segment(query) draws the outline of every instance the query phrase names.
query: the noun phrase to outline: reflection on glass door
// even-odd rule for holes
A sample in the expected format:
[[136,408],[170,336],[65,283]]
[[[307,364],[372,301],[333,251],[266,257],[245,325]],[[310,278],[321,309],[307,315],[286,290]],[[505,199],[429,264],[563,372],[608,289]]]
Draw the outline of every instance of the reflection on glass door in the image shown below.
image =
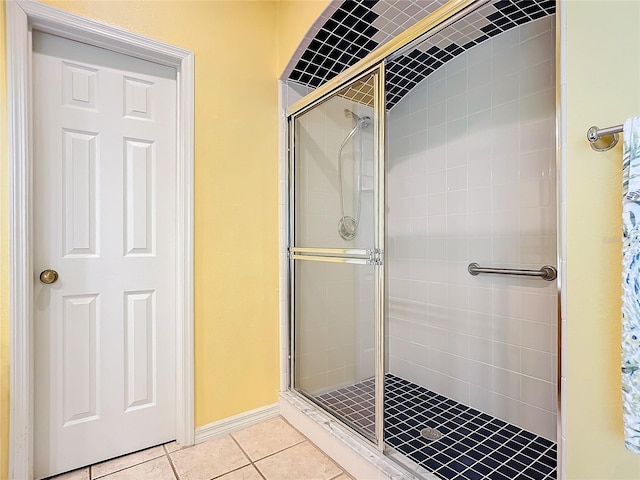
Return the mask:
[[382,389],[377,371],[383,371],[377,338],[381,338],[382,260],[382,219],[376,214],[380,202],[378,146],[382,129],[376,110],[379,104],[380,75],[377,69],[290,118],[290,134],[294,140],[291,162],[291,236],[290,240],[292,321],[292,384],[293,388],[377,444],[382,419],[376,423],[376,392]]

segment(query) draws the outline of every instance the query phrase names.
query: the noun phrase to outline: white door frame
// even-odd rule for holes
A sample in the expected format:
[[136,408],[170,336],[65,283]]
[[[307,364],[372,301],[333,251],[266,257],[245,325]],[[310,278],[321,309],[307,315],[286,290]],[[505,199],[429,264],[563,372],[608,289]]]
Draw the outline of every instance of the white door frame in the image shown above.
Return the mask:
[[33,405],[34,391],[33,352],[32,257],[33,249],[32,226],[32,162],[33,142],[31,126],[32,112],[31,33],[34,29],[172,67],[177,68],[177,198],[176,313],[176,431],[178,444],[189,445],[194,443],[193,249],[194,241],[193,217],[194,125],[194,56],[192,52],[146,38],[109,25],[90,20],[29,0],[7,0],[6,5],[6,24],[9,136],[10,238],[10,415],[9,478],[17,480],[31,479],[33,475]]

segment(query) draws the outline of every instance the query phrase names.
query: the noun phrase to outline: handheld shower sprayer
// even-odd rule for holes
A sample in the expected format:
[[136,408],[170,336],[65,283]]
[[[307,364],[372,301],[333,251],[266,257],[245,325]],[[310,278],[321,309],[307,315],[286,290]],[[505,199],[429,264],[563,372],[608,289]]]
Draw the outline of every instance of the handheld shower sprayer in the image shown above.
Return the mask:
[[342,157],[343,149],[351,138],[357,133],[371,125],[371,117],[367,116],[361,117],[349,109],[344,110],[345,117],[351,117],[353,121],[354,125],[352,129],[347,135],[340,146],[338,158],[339,192],[340,196],[341,216],[338,225],[338,232],[341,238],[348,241],[353,240],[357,233],[358,224],[360,219],[361,199],[361,194],[360,185],[363,168],[362,161],[362,138],[359,134],[359,141],[358,152],[359,156],[358,167],[358,187],[355,217],[345,215],[343,187],[343,166]]

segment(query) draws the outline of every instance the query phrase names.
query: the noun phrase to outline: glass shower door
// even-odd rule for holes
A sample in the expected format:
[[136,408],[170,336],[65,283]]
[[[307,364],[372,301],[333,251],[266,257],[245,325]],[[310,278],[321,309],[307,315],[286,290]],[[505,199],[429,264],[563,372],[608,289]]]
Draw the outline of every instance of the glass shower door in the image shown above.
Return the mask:
[[291,156],[290,161],[290,245],[289,249],[291,284],[291,384],[294,389],[378,445],[382,430],[381,407],[375,398],[382,398],[383,365],[380,344],[382,336],[383,217],[380,213],[382,179],[378,146],[382,140],[382,120],[379,113],[380,99],[380,70],[376,69],[290,117]]

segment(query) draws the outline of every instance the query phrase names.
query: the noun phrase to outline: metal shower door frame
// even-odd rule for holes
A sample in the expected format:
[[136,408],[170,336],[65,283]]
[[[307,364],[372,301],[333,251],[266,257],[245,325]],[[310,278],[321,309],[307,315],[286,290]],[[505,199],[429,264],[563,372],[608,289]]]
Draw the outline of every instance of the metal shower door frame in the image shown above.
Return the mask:
[[[375,394],[375,446],[379,451],[384,452],[384,381],[386,352],[385,343],[385,273],[384,269],[385,235],[386,118],[385,103],[385,68],[384,61],[344,82],[299,109],[288,112],[288,224],[289,312],[289,366],[288,389],[302,395],[295,387],[295,261],[312,261],[369,265],[374,265],[374,362]],[[296,118],[325,102],[347,86],[355,83],[373,74],[374,92],[373,114],[374,134],[374,244],[371,249],[343,249],[299,247],[295,244],[295,158]],[[349,424],[344,424],[368,442],[372,440],[354,429]],[[334,415],[305,394],[305,398],[312,401],[330,415]]]

